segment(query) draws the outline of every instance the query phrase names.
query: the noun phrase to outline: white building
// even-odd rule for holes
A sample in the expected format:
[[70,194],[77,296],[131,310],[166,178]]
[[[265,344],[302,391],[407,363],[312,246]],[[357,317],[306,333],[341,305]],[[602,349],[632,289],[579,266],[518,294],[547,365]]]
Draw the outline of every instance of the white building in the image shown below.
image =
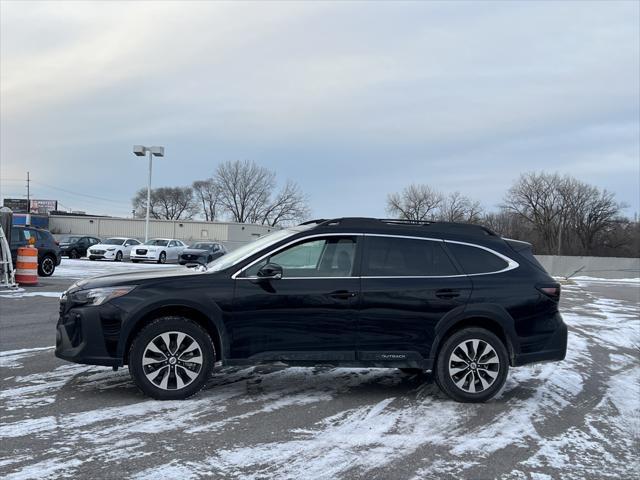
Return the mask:
[[[230,250],[279,228],[260,225],[223,222],[208,222],[188,220],[161,220],[149,219],[149,238],[174,238],[190,243],[200,240],[220,241]],[[130,237],[144,240],[145,220],[109,217],[52,215],[49,219],[49,230],[56,236],[66,234],[95,236],[103,239],[109,237]]]

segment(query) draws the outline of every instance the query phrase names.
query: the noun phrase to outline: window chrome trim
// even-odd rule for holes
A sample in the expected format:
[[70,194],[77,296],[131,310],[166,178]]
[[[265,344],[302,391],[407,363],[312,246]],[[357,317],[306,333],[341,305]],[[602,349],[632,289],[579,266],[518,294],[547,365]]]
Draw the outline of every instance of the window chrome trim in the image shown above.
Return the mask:
[[506,272],[517,268],[520,266],[518,262],[490,248],[477,244],[459,241],[449,240],[444,240],[445,243],[451,243],[464,245],[473,247],[481,249],[486,251],[498,257],[507,262],[507,266],[503,269],[496,271],[475,273],[471,274],[465,274],[468,276],[475,276],[497,274]]
[[[238,277],[242,272],[264,259],[284,249],[289,246],[306,240],[320,237],[337,236],[351,236],[362,237],[364,233],[347,233],[349,232],[341,233],[336,232],[334,233],[327,233],[311,235],[295,239],[268,252],[236,272],[230,278],[236,280],[254,280],[259,277]],[[334,279],[339,278],[360,278],[356,276],[351,276],[347,277],[284,277],[280,280],[291,279],[319,279],[330,278]]]
[[517,268],[520,266],[518,262],[490,248],[480,245],[472,243],[439,238],[411,236],[392,234],[356,233],[342,233],[336,232],[311,235],[293,240],[263,255],[246,266],[234,273],[231,278],[235,280],[255,280],[259,277],[238,277],[242,272],[267,257],[289,246],[304,240],[321,237],[336,236],[385,237],[428,241],[459,244],[477,248],[484,250],[498,257],[507,262],[507,267],[498,271],[484,272],[469,274],[464,273],[455,275],[423,276],[379,276],[371,275],[328,277],[284,277],[280,280],[306,280],[329,279],[356,279],[360,278],[375,279],[421,279],[444,278],[456,278],[496,274],[503,273]]

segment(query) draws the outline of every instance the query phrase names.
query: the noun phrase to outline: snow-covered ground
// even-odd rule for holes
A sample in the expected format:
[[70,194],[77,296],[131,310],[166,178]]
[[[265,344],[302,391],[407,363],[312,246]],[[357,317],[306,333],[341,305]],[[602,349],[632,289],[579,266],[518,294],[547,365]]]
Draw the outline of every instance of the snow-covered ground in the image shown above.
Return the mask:
[[[506,387],[499,397],[484,405],[460,404],[449,400],[426,378],[389,369],[296,368],[265,367],[224,369],[216,373],[205,390],[189,401],[161,402],[145,399],[136,391],[127,372],[37,359],[52,359],[50,349],[26,349],[0,353],[2,418],[0,426],[0,475],[6,479],[47,478],[124,478],[145,479],[172,478],[324,479],[343,478],[481,478],[530,479],[638,478],[640,437],[640,322],[637,302],[605,297],[590,289],[591,279],[583,279],[563,285],[563,313],[570,330],[566,361],[512,369]],[[633,283],[619,288],[635,289]]]

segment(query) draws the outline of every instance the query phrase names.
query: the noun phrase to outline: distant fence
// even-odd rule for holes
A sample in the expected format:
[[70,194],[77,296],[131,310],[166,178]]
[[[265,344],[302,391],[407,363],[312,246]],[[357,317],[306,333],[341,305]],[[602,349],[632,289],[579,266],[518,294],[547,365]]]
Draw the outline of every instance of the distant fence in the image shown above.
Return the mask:
[[576,256],[567,256],[537,255],[536,258],[552,276],[559,276],[563,277],[574,276],[584,276],[613,279],[614,278],[640,278],[640,258],[602,257]]

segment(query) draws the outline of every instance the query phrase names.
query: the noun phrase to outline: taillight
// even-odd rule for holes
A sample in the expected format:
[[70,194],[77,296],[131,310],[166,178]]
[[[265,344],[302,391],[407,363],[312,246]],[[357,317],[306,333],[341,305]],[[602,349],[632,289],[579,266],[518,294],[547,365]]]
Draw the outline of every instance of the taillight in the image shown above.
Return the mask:
[[560,284],[554,283],[556,284],[549,284],[537,285],[537,289],[544,294],[549,297],[555,300],[559,300],[561,292],[561,288]]

